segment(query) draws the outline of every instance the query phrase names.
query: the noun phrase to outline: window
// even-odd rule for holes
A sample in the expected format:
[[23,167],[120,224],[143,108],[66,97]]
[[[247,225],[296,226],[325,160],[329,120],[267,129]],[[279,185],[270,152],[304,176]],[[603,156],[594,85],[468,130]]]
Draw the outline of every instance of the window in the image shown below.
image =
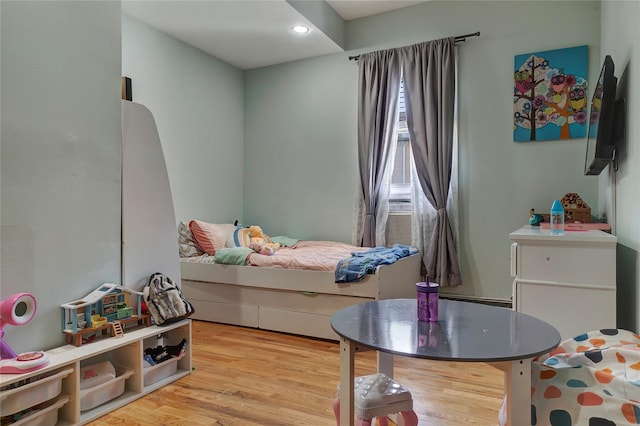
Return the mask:
[[391,182],[389,205],[390,212],[406,212],[411,211],[411,194],[412,190],[411,181],[411,165],[413,160],[411,151],[410,140],[407,125],[403,81],[400,85],[399,102],[399,113],[397,129],[397,145]]

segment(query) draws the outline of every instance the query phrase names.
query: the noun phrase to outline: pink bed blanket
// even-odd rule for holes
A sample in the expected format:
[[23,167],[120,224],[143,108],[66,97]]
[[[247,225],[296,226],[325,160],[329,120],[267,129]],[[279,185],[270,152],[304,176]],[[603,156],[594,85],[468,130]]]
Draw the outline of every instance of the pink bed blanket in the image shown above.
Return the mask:
[[266,267],[277,267],[289,269],[302,269],[334,272],[338,263],[342,259],[351,257],[353,252],[368,251],[370,247],[359,247],[339,242],[325,241],[304,241],[300,240],[293,247],[281,247],[271,256],[264,255],[257,253],[251,253],[247,259],[247,265]]

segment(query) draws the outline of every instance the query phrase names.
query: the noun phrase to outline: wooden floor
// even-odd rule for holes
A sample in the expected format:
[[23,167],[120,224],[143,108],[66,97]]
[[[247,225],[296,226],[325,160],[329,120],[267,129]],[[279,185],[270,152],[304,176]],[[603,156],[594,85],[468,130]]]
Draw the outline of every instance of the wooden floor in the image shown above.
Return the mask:
[[[339,379],[339,344],[335,342],[246,328],[199,321],[193,321],[192,353],[194,370],[191,374],[91,423],[92,426],[134,425],[207,425],[305,425],[312,426],[335,425],[332,404]],[[395,357],[395,378],[411,390],[420,425],[439,426],[493,426],[498,424],[497,417],[503,394],[503,373],[485,364],[441,362]],[[356,355],[356,376],[375,372],[375,352],[367,352]]]

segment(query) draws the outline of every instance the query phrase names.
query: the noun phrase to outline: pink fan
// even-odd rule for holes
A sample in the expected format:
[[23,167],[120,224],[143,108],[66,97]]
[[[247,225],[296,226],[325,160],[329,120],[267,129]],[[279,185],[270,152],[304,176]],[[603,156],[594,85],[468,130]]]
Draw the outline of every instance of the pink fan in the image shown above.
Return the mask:
[[3,339],[4,335],[4,328],[5,324],[11,324],[17,326],[24,325],[31,321],[35,315],[37,303],[34,296],[28,293],[17,293],[4,300],[0,301],[0,374],[16,374],[25,373],[45,367],[49,362],[47,355],[41,351],[28,352],[17,354],[10,348]]

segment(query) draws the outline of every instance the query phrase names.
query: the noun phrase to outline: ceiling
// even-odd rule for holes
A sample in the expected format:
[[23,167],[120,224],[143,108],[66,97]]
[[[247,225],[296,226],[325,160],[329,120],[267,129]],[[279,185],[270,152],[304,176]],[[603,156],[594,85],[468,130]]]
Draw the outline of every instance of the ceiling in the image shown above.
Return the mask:
[[425,2],[428,0],[416,1],[390,0],[325,0],[344,20],[350,20],[381,13]]
[[[343,30],[346,21],[422,3],[429,0],[404,1],[400,0],[329,0],[325,2],[317,0],[289,1],[283,0],[122,0],[123,12],[213,56],[243,70],[344,51]],[[298,24],[307,25],[311,30],[307,35],[297,35],[290,32],[291,27]]]

